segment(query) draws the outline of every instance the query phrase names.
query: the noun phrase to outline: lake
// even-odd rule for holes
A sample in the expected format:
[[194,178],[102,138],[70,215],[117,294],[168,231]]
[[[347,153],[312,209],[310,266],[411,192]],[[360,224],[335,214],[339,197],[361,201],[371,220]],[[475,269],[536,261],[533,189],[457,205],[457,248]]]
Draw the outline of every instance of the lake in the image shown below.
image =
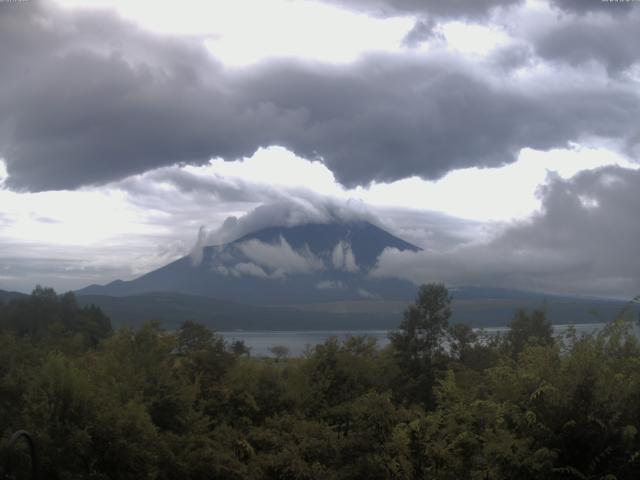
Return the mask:
[[[250,348],[252,356],[272,356],[269,348],[273,346],[284,346],[288,348],[290,356],[300,356],[307,347],[322,343],[330,337],[335,336],[342,340],[355,336],[367,335],[376,339],[379,346],[383,347],[389,343],[388,336],[389,330],[354,330],[350,331],[338,330],[328,330],[324,331],[224,331],[218,332],[228,341],[242,340]],[[591,333],[603,327],[605,323],[592,323],[588,324],[579,324],[575,325],[578,334],[586,334]],[[508,327],[493,327],[484,329],[485,334],[492,335],[507,331]],[[560,334],[567,330],[568,325],[554,325],[554,333]]]

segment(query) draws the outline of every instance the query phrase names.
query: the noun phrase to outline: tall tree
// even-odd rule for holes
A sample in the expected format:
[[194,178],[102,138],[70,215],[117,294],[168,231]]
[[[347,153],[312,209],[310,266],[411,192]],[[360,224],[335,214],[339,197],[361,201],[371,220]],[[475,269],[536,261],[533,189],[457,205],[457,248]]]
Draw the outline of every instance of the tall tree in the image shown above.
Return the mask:
[[545,346],[553,344],[553,329],[551,323],[547,319],[544,310],[535,310],[530,314],[523,310],[519,310],[510,324],[509,331],[506,336],[507,346],[511,352],[512,356],[517,357],[527,345],[536,345]]
[[404,318],[400,325],[398,330],[391,333],[390,338],[396,358],[403,374],[400,390],[404,392],[404,400],[410,403],[415,402],[421,403],[428,407],[432,407],[434,403],[433,387],[436,377],[436,372],[439,361],[443,354],[443,343],[448,327],[448,321],[451,315],[450,303],[451,297],[446,287],[440,283],[421,285],[414,304],[410,305],[404,312]]

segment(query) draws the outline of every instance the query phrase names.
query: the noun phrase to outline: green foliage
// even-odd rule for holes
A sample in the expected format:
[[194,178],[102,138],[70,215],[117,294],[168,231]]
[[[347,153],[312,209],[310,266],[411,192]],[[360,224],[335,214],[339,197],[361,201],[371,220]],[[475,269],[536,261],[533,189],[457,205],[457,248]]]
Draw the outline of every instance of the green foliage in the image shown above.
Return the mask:
[[58,347],[70,348],[74,346],[81,348],[85,346],[95,346],[101,340],[108,337],[112,331],[110,320],[96,306],[78,307],[74,293],[68,292],[58,296],[53,289],[37,286],[29,297],[11,300],[8,304],[0,304],[0,328],[4,331],[11,331],[21,337],[28,337],[40,339],[47,339]]
[[506,344],[514,357],[521,353],[527,345],[550,345],[554,342],[552,325],[546,318],[544,311],[540,310],[534,310],[530,315],[527,311],[519,310],[510,324],[510,329],[506,336]]
[[[629,320],[620,317],[596,335],[578,336],[574,330],[555,340],[542,312],[518,312],[507,335],[491,340],[462,325],[448,326],[449,294],[442,285],[424,286],[387,348],[380,349],[372,338],[331,339],[308,350],[304,357],[251,358],[243,345],[232,345],[200,324],[187,321],[174,333],[150,322],[135,330],[98,328],[102,314],[77,308],[72,295],[59,296],[49,289],[37,289],[29,300],[0,307],[0,458],[5,458],[8,434],[23,427],[34,433],[40,451],[44,479],[149,479],[398,479],[479,480],[526,479],[637,479],[640,475],[640,347]],[[88,340],[98,332],[96,344]]]
[[431,409],[434,405],[433,388],[438,374],[438,370],[442,370],[442,360],[444,353],[442,345],[448,328],[448,320],[451,315],[450,305],[451,298],[444,284],[431,284],[420,287],[415,303],[409,306],[404,313],[404,319],[397,330],[390,335],[391,343],[402,374],[399,379],[396,389],[406,403],[419,402]]

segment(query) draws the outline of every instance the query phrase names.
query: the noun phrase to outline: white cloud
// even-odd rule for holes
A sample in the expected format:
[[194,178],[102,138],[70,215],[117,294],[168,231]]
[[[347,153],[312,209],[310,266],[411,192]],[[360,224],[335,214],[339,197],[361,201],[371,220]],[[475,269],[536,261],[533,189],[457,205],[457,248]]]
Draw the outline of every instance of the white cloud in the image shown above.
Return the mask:
[[191,258],[194,265],[198,265],[202,262],[203,254],[203,250],[206,245],[207,233],[205,226],[201,226],[198,231],[196,243],[190,253]]
[[167,243],[159,244],[145,252],[134,257],[130,264],[130,273],[136,276],[144,274],[161,266],[165,265],[181,258],[188,254],[188,249],[184,242],[178,240]]
[[[61,248],[73,249],[77,258],[93,259],[106,266],[102,277],[94,270],[90,281],[103,283],[118,278],[126,279],[161,266],[189,252],[184,246],[192,242],[194,233],[203,223],[214,227],[205,242],[199,241],[197,245],[226,243],[252,231],[270,226],[291,225],[308,221],[326,222],[336,218],[363,218],[380,220],[392,232],[420,246],[442,250],[443,246],[486,240],[497,227],[487,219],[525,218],[540,208],[541,200],[534,192],[549,179],[549,172],[556,171],[561,178],[570,179],[582,170],[610,164],[632,166],[610,150],[576,146],[569,149],[544,152],[524,150],[515,164],[497,169],[457,171],[437,182],[409,179],[389,184],[375,184],[366,189],[344,190],[324,165],[302,159],[281,148],[266,149],[243,161],[223,163],[217,160],[204,167],[174,167],[156,170],[105,186],[72,191],[21,193],[0,188],[0,237],[5,255],[50,257]],[[78,288],[87,284],[84,276],[58,282],[41,269],[38,276],[61,288]],[[357,267],[349,249],[339,248],[333,252],[336,264],[349,270]],[[476,223],[428,213],[437,210],[458,216],[477,219]],[[182,245],[166,255],[154,253],[164,245]],[[604,185],[620,181],[618,176],[603,175],[600,180]],[[19,283],[32,287],[33,277]],[[279,168],[265,169],[271,160]],[[259,183],[262,175],[269,183]],[[415,267],[409,262],[407,272]]]
[[334,281],[324,280],[326,281],[321,281],[316,284],[316,288],[322,290],[342,290],[346,288],[346,287],[343,282],[339,281]]
[[334,268],[350,272],[357,272],[358,268],[351,246],[348,242],[340,241],[334,248],[332,252],[332,263]]
[[3,158],[0,158],[0,189],[2,189],[6,180],[8,175],[6,167],[6,164]]
[[445,39],[447,47],[451,50],[466,54],[482,55],[486,55],[496,48],[508,43],[509,39],[508,35],[503,31],[495,27],[474,24],[458,21],[443,23],[435,30]]
[[[539,187],[555,177],[571,179],[579,172],[606,164],[637,168],[622,157],[605,148],[589,148],[576,145],[568,149],[545,152],[524,149],[515,164],[495,169],[470,169],[453,172],[437,182],[410,179],[349,190],[338,185],[330,171],[322,164],[305,160],[280,147],[261,150],[253,157],[235,162],[214,161],[202,167],[171,167],[155,170],[104,186],[71,191],[22,193],[0,188],[0,238],[5,256],[20,257],[60,258],[61,249],[74,252],[76,260],[95,261],[104,266],[102,277],[95,268],[89,281],[103,283],[120,278],[125,280],[163,265],[187,253],[195,232],[204,224],[212,228],[205,242],[199,241],[197,245],[226,243],[258,229],[280,225],[290,226],[310,221],[327,222],[337,218],[377,220],[393,233],[417,245],[440,251],[445,247],[491,239],[499,225],[493,222],[525,218],[541,207],[541,197],[535,194]],[[39,274],[18,283],[28,289],[41,278],[60,288],[80,288],[88,283],[85,275],[58,281],[39,264]],[[357,267],[348,249],[334,251],[337,264],[349,270]],[[621,181],[618,176],[603,174],[599,181],[606,185]],[[157,253],[168,245],[179,245],[166,255]],[[474,222],[459,220],[454,217],[472,218]],[[52,272],[59,272],[58,267],[51,262]],[[19,276],[18,266],[11,277]],[[435,214],[434,210],[455,216]]]
[[359,288],[357,292],[360,297],[368,299],[372,299],[377,298],[377,296],[366,290],[362,288]]
[[224,276],[226,276],[232,273],[228,268],[222,265],[218,265],[214,267],[214,269],[215,271]]
[[[580,171],[593,169],[608,165],[619,165],[628,168],[638,168],[635,164],[614,151],[614,146],[591,147],[573,143],[568,148],[543,151],[523,148],[516,163],[497,168],[471,168],[455,170],[436,182],[413,177],[389,183],[373,183],[369,186],[346,189],[337,182],[333,174],[324,164],[299,157],[281,146],[259,149],[252,157],[233,162],[215,159],[205,166],[198,167],[186,166],[181,170],[219,190],[222,184],[228,191],[251,192],[254,200],[281,198],[307,211],[307,215],[326,221],[326,212],[313,212],[317,198],[303,205],[300,199],[303,190],[325,197],[329,196],[350,204],[346,210],[361,209],[361,214],[365,207],[358,207],[357,202],[378,207],[395,207],[436,211],[467,219],[482,221],[506,221],[529,216],[541,207],[536,192],[538,187],[546,182],[549,174],[555,173],[564,178],[571,178]],[[277,221],[291,221],[291,217]],[[228,237],[220,240],[228,241]]]
[[239,250],[247,257],[257,264],[274,272],[279,272],[283,274],[302,274],[320,270],[324,268],[323,262],[306,248],[300,251],[295,251],[284,238],[280,237],[278,243],[274,244],[265,243],[255,239],[246,241],[238,245]]
[[574,271],[580,268],[583,259],[563,251],[555,251],[533,247],[519,248],[502,248],[495,241],[483,244],[469,245],[443,251],[401,252],[395,249],[386,249],[380,257],[377,268],[370,274],[377,278],[394,277],[410,280],[417,285],[426,283],[441,282],[454,286],[490,286],[551,291],[558,287],[558,292],[581,292],[576,283],[563,286],[551,284],[548,280],[558,276],[559,272]]
[[325,196],[306,190],[281,190],[272,196],[275,200],[264,203],[238,217],[234,216],[227,217],[219,228],[210,234],[207,241],[211,246],[230,242],[250,233],[266,228],[276,226],[284,226],[289,227],[309,223],[328,223],[336,221],[370,220],[375,222],[375,216],[363,202],[348,200]]
[[609,165],[616,165],[632,168],[639,167],[611,149],[590,147],[574,144],[566,149],[556,149],[544,152],[531,149],[523,149],[515,163],[498,168],[470,168],[453,171],[439,181],[427,181],[414,177],[390,183],[374,184],[367,189],[361,188],[356,189],[356,195],[371,205],[393,205],[406,208],[420,208],[438,211],[458,217],[482,221],[506,221],[525,217],[534,213],[541,205],[536,193],[539,186],[547,182],[548,175],[554,173],[565,179],[571,178],[579,172]]
[[640,260],[637,254],[637,240],[640,236],[640,225],[636,219],[640,203],[640,193],[637,187],[640,176],[640,170],[609,166],[599,169],[582,172],[568,179],[557,176],[550,179],[550,183],[539,191],[543,208],[530,218],[506,224],[491,237],[475,243],[458,244],[450,248],[428,249],[418,253],[388,249],[380,256],[377,268],[371,274],[377,277],[393,276],[407,279],[417,284],[441,281],[451,285],[482,285],[560,293],[587,294],[603,296],[632,297],[640,290]]
[[257,265],[253,263],[247,262],[241,262],[231,268],[231,273],[235,274],[239,276],[245,275],[250,276],[254,276],[260,278],[268,278],[269,276],[264,269]]
[[122,2],[111,0],[58,0],[60,4],[70,7],[88,7],[95,6],[115,8],[121,15],[154,32],[202,37],[212,54],[229,66],[243,66],[272,57],[296,57],[308,60],[330,62],[351,62],[363,53],[373,51],[399,51],[404,37],[413,25],[412,18],[376,19],[313,1],[263,0],[182,0],[178,2],[150,2],[139,0],[129,0]]

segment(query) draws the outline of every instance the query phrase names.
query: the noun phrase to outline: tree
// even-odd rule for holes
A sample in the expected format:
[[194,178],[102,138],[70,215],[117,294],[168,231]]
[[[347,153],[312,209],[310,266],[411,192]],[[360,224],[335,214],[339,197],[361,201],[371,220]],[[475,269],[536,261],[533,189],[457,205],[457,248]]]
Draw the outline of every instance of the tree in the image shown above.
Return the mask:
[[181,354],[186,354],[204,351],[214,345],[215,341],[217,340],[213,332],[204,325],[190,320],[188,320],[183,322],[178,331],[178,335],[176,339],[176,344],[177,352]]
[[506,336],[507,345],[513,357],[517,357],[524,349],[528,345],[534,345],[545,346],[553,344],[553,329],[551,323],[547,320],[545,312],[541,310],[535,310],[530,314],[523,310],[519,310],[510,324],[510,329]]
[[391,343],[394,349],[396,358],[405,378],[401,379],[403,387],[398,387],[404,391],[406,401],[413,402],[417,401],[427,406],[433,406],[433,384],[435,380],[435,371],[443,352],[442,344],[448,327],[448,321],[451,315],[450,303],[452,298],[444,284],[436,283],[421,286],[414,304],[410,305],[404,312],[404,319],[401,323],[398,330],[390,334]]
[[466,363],[468,354],[471,348],[477,340],[478,336],[469,325],[463,324],[456,324],[449,327],[448,332],[450,340],[450,350],[453,357],[459,360],[463,363]]
[[289,355],[290,351],[288,347],[285,345],[274,345],[268,348],[268,349],[271,354],[275,357],[276,361],[277,362],[286,359]]
[[31,337],[42,340],[47,339],[60,348],[65,341],[76,337],[81,345],[93,347],[113,333],[110,319],[95,305],[80,307],[73,292],[68,292],[58,296],[53,289],[37,286],[29,297],[14,299],[6,305],[0,306],[0,329],[12,331],[20,337]]

